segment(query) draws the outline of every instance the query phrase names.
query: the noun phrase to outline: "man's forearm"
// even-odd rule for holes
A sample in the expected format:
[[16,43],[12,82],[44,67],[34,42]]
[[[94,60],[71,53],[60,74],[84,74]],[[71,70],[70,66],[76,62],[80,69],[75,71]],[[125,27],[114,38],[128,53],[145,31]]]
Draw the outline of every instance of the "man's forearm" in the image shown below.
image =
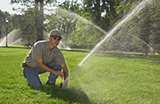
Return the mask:
[[37,62],[38,66],[44,70],[52,73],[61,77],[64,77],[64,74],[60,71],[56,71],[50,68],[44,64],[43,65],[42,60],[37,60]]
[[48,72],[55,73],[53,74],[59,75],[56,73],[58,72],[50,68],[44,64],[42,63],[38,63],[37,61],[38,66],[44,70]]
[[64,72],[64,80],[67,79],[68,75],[68,72]]
[[64,65],[63,63],[62,68],[63,68],[64,80],[66,80],[68,76],[68,69],[65,63]]

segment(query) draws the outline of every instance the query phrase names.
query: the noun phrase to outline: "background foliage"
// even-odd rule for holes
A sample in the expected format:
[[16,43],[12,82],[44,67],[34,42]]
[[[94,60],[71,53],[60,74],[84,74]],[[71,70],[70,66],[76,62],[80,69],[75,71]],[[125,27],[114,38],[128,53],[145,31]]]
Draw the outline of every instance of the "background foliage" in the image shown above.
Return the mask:
[[[66,0],[60,4],[55,0],[43,0],[39,1],[29,0],[11,0],[11,3],[22,3],[27,6],[28,10],[24,10],[24,8],[21,8],[22,14],[20,15],[16,14],[12,16],[10,13],[0,11],[0,24],[1,22],[0,31],[0,38],[4,37],[6,33],[19,28],[21,29],[21,36],[22,40],[26,42],[28,46],[33,44],[36,41],[46,37],[44,31],[48,32],[55,28],[56,28],[62,31],[64,35],[63,42],[65,45],[69,45],[72,48],[87,48],[91,49],[98,43],[105,34],[99,31],[94,25],[94,24],[102,29],[106,31],[110,30],[118,20],[122,18],[139,3],[143,0],[86,0],[82,0],[81,3],[77,0]],[[126,34],[126,35],[132,33],[132,34],[137,33],[142,40],[147,43],[142,46],[147,54],[148,50],[147,44],[160,44],[160,29],[159,31],[160,25],[160,16],[159,18],[160,12],[160,4],[158,0],[153,0],[143,11],[130,22],[133,27],[130,26],[121,28],[125,30],[127,28],[127,32],[122,32]],[[55,9],[49,9],[43,8],[47,6],[55,6],[59,7]],[[37,7],[36,6],[42,7],[39,12],[35,11]],[[6,19],[10,20],[9,21],[9,26],[6,26]],[[150,37],[154,37],[154,39],[150,40],[149,36]],[[47,14],[43,11],[48,11],[49,13]],[[38,13],[41,16],[37,17]],[[43,24],[39,23],[43,21]],[[35,4],[38,2],[39,5]],[[7,27],[7,32],[6,30]]]

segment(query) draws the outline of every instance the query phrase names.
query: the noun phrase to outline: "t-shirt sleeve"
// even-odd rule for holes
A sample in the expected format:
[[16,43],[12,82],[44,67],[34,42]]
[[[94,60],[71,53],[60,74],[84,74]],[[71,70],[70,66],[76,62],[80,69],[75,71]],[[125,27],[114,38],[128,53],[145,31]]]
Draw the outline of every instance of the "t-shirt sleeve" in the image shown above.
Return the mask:
[[35,43],[33,47],[33,51],[32,55],[33,59],[37,59],[42,60],[42,50],[40,44],[36,43]]

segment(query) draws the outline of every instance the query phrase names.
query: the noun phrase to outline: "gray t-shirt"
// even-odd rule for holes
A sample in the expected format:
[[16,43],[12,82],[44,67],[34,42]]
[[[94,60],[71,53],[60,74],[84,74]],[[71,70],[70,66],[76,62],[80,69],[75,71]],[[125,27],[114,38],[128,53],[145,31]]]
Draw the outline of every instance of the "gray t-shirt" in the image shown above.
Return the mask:
[[24,63],[30,67],[38,67],[38,65],[36,61],[36,59],[38,59],[43,60],[41,61],[45,64],[47,64],[53,61],[56,61],[57,66],[58,65],[65,64],[65,60],[63,55],[60,50],[56,47],[51,50],[50,51],[49,45],[49,41],[39,41],[37,42],[36,42],[29,53],[29,54],[26,58]]

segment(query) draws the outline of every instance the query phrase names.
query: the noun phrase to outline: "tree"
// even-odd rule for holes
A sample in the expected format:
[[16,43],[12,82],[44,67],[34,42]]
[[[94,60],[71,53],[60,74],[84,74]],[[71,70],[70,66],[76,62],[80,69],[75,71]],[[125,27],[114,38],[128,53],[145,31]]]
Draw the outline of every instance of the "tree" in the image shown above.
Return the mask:
[[116,8],[116,12],[117,12],[119,18],[121,18],[125,15],[131,10],[140,2],[143,0],[120,0],[119,4]]
[[[75,14],[71,12],[61,8],[58,8],[54,11],[56,12],[50,15],[46,15],[46,20],[49,22],[45,23],[45,27],[47,31],[49,31],[55,28],[60,30],[63,34],[64,35],[63,37],[63,41],[64,45],[68,45],[67,44],[68,38],[72,31],[75,30],[77,22],[77,20]],[[66,46],[62,46],[64,47]]]
[[[159,31],[159,20],[160,22],[159,13],[159,4],[158,0],[154,0],[153,2],[147,4],[143,10],[130,21],[130,23],[128,22],[126,26],[129,31],[132,31],[129,33],[127,30],[126,34],[125,32],[126,38],[128,34],[131,34],[135,35],[140,38],[142,42],[141,43],[141,48],[142,52],[143,52],[147,55],[150,50],[148,49],[151,48],[152,45],[154,49],[154,45],[155,47],[157,43],[155,42],[159,42],[156,40],[160,39],[160,38],[156,37],[158,36],[160,32]],[[122,0],[120,3],[120,4],[117,9],[119,13],[119,16],[122,16],[121,12],[122,13],[126,14],[125,13],[129,12],[129,10],[136,6],[136,4],[140,2],[140,1],[135,0],[131,0],[125,1]],[[138,45],[138,42],[136,42],[136,45]],[[154,51],[156,51],[155,49]],[[124,8],[121,8],[122,7]],[[140,47],[140,44],[139,45]]]
[[89,12],[91,15],[93,19],[93,22],[97,25],[106,30],[110,28],[109,27],[115,23],[117,16],[115,9],[116,5],[117,6],[119,2],[119,0],[83,0],[84,7],[83,7],[85,12]]
[[11,0],[12,5],[14,3],[23,3],[28,6],[31,7],[29,5],[33,4],[35,7],[35,24],[37,37],[37,41],[40,40],[44,39],[43,38],[43,32],[44,28],[43,23],[44,19],[43,14],[44,9],[44,5],[49,4],[47,3],[51,4],[57,1],[55,0]]
[[32,46],[36,40],[36,34],[35,36],[36,31],[35,22],[34,23],[35,19],[34,17],[35,17],[34,9],[30,9],[27,11],[25,11],[24,15],[21,16],[20,21],[21,36],[22,40],[23,41],[27,43],[27,46],[31,46],[30,45]]
[[[2,38],[6,33],[6,19],[10,19],[10,16],[8,12],[4,12],[0,10],[0,38]],[[4,35],[4,33],[5,33],[5,34]]]
[[159,0],[155,0],[151,3],[150,8],[150,12],[151,26],[151,31],[152,29],[151,34],[151,38],[152,36],[151,41],[151,45],[155,50],[156,51],[159,53],[160,53],[160,4]]
[[140,27],[141,31],[141,37],[142,41],[144,41],[142,48],[144,53],[147,55],[148,55],[148,50],[149,52],[148,48],[149,50],[148,44],[149,46],[149,37],[151,29],[151,24],[150,26],[151,22],[150,19],[150,15],[148,11],[149,11],[149,7],[147,6],[146,6],[143,12],[144,16],[143,14],[143,18],[141,22],[141,26],[140,24],[141,28]]
[[[85,21],[78,20],[77,25],[77,29],[76,29],[71,33],[69,37],[69,41],[68,43],[70,47],[75,48],[85,48],[92,49],[102,38],[104,34],[104,33],[96,28],[93,24],[85,22]],[[98,37],[100,38],[97,38]]]
[[64,9],[68,10],[75,13],[80,14],[80,10],[81,4],[77,2],[79,1],[77,0],[73,1],[75,0],[70,1],[72,0],[66,0],[61,4],[58,6]]

